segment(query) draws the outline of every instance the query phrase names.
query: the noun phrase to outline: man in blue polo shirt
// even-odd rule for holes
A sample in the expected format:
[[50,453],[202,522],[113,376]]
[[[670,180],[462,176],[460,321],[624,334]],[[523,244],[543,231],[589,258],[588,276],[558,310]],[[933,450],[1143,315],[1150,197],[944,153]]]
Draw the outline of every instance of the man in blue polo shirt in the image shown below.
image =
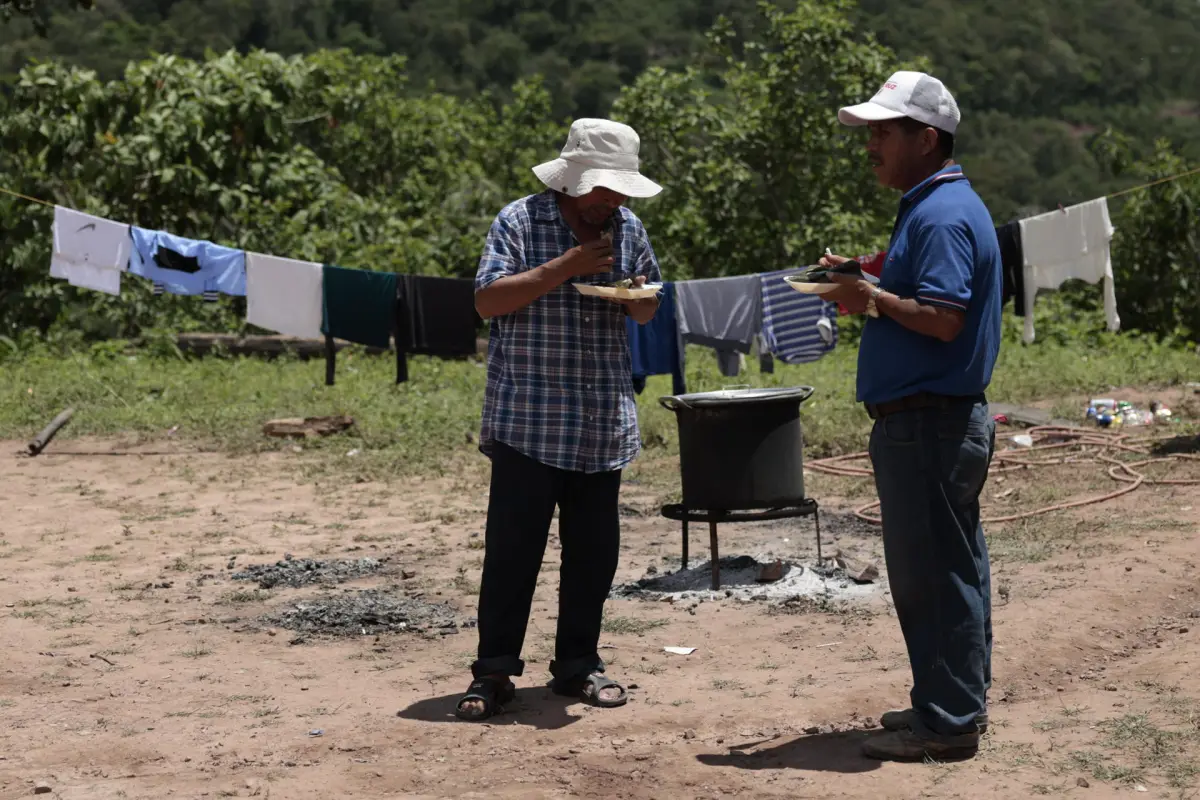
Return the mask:
[[[865,755],[891,760],[971,758],[987,725],[986,694],[991,682],[990,569],[978,503],[994,450],[995,427],[985,396],[1000,346],[1002,277],[999,247],[989,212],[951,156],[960,113],[954,98],[940,81],[923,73],[897,72],[868,103],[840,109],[839,119],[844,125],[869,127],[868,153],[880,183],[903,193],[879,285],[847,276],[832,276],[843,285],[825,297],[868,316],[860,343],[856,395],[874,421],[869,448],[881,507],[885,556],[893,600],[909,654],[913,677],[909,709],[885,713],[880,721],[888,733],[865,742]],[[846,259],[829,255],[821,261],[828,267]]]

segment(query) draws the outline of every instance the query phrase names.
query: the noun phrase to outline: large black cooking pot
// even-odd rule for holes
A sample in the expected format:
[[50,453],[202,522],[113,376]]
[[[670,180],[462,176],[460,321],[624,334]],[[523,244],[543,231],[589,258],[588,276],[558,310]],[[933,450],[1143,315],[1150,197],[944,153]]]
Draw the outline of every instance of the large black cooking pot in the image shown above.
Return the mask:
[[684,506],[689,509],[731,511],[799,505],[805,501],[803,474],[803,441],[799,413],[800,405],[814,393],[812,386],[786,388],[730,389],[660,398],[660,404],[676,413],[680,443],[680,465]]

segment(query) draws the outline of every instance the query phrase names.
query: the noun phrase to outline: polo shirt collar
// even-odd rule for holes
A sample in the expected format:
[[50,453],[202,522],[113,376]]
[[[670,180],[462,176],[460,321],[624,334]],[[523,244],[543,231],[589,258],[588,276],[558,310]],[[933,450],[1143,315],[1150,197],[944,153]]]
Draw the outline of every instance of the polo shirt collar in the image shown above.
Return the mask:
[[929,188],[934,185],[952,181],[965,180],[961,165],[956,164],[943,168],[915,186],[903,195],[902,202],[909,203],[914,201]]

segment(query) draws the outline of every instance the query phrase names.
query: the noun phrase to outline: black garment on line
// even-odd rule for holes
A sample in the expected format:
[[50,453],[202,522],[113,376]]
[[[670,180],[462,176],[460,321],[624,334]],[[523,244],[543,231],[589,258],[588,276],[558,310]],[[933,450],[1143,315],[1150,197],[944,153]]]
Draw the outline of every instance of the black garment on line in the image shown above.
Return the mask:
[[471,279],[409,275],[400,277],[398,284],[398,299],[405,311],[396,315],[404,322],[399,327],[405,350],[410,353],[450,358],[474,355],[477,351],[476,340],[481,320],[475,308],[474,283]]
[[1025,317],[1024,298],[1024,277],[1023,250],[1019,222],[1014,222],[995,228],[1000,248],[1003,281],[1002,298],[1002,307],[1010,298],[1014,298],[1014,314],[1019,317]]
[[520,676],[525,666],[520,656],[555,506],[559,508],[559,536],[562,547],[554,660],[548,666],[554,677],[565,681],[606,669],[598,650],[604,604],[611,588],[619,557],[620,520],[617,505],[622,472],[583,473],[550,467],[495,441],[492,450],[492,470],[485,538],[485,554],[478,608],[479,654],[471,669],[475,677],[497,674]]
[[445,358],[453,358],[474,355],[477,350],[476,339],[481,320],[474,306],[474,281],[469,279],[406,275],[399,277],[397,284],[396,309],[397,384],[407,380],[406,354],[428,355]]
[[165,247],[159,246],[156,250],[154,257],[155,264],[165,270],[173,270],[189,274],[193,274],[200,271],[201,266],[197,257],[193,256],[187,256]]
[[396,326],[395,313],[398,277],[394,274],[324,265],[323,270],[323,285],[322,332],[326,338],[326,385],[334,385],[336,353],[334,337],[371,347],[387,349]]

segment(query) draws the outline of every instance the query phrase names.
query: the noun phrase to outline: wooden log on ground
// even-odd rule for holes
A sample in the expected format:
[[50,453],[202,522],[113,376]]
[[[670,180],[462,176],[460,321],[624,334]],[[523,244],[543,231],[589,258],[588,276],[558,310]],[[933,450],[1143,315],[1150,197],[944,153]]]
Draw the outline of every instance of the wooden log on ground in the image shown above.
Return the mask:
[[28,445],[29,455],[34,456],[40,454],[60,429],[67,424],[74,414],[74,408],[67,408],[55,417]]
[[[176,335],[176,343],[182,353],[200,356],[208,355],[218,350],[234,355],[252,355],[273,358],[286,353],[290,353],[304,360],[326,357],[326,344],[324,338],[314,339],[276,335],[259,335],[241,336],[234,334],[204,333],[181,333]],[[365,347],[367,354],[377,355],[390,352],[392,348]],[[338,339],[334,339],[335,353],[351,346],[351,343]],[[487,339],[476,339],[476,350],[480,353],[487,351]]]

